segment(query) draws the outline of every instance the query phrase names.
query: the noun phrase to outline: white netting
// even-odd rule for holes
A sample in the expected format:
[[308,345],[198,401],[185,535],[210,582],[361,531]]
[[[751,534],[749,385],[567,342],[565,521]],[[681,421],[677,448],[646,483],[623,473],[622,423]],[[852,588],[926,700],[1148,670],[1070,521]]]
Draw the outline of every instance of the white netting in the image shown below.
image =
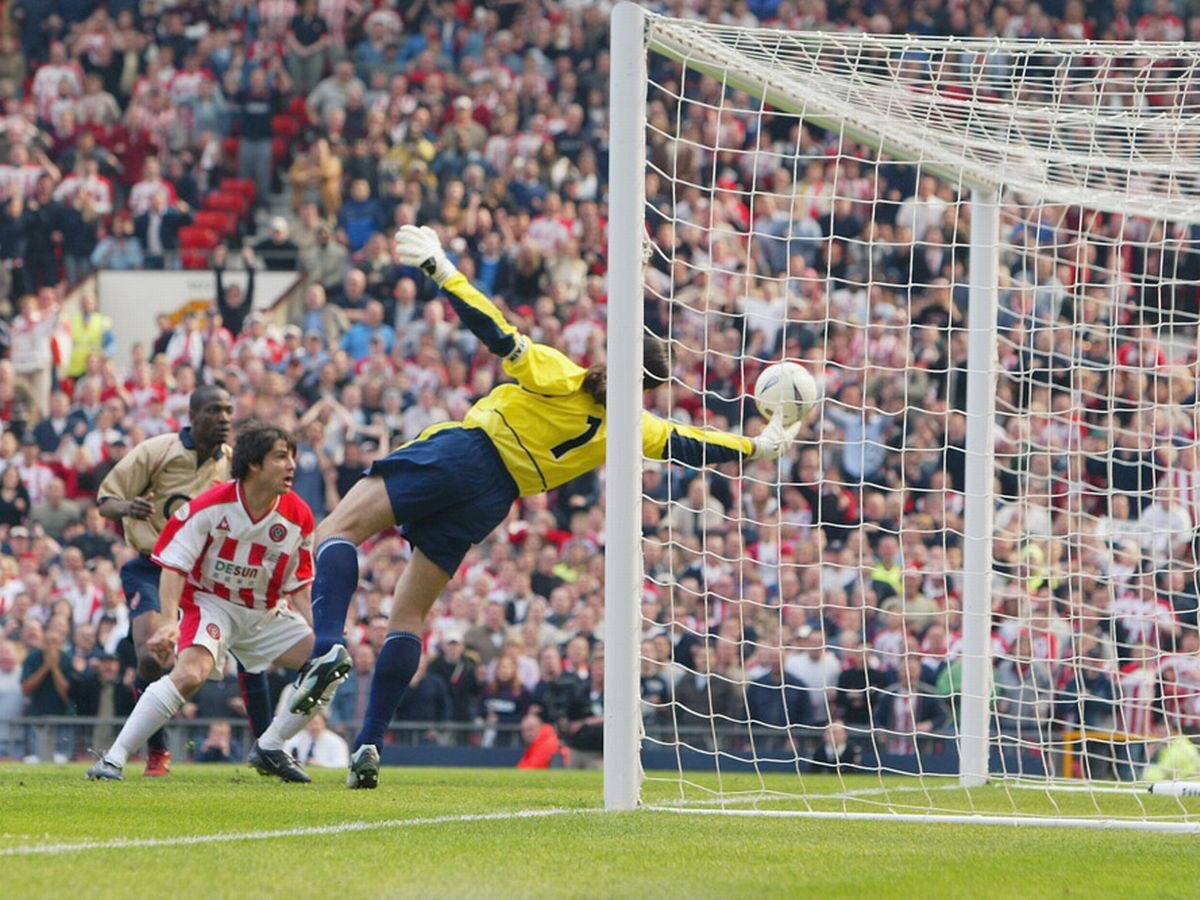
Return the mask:
[[[645,275],[647,329],[671,341],[676,377],[655,399],[661,415],[754,434],[762,424],[748,395],[763,364],[799,360],[819,379],[825,399],[786,459],[705,469],[645,463],[642,682],[646,802],[747,804],[774,811],[956,814],[1187,826],[1200,820],[1195,800],[1149,795],[1148,782],[1200,778],[1200,665],[1193,533],[1200,518],[1200,450],[1195,407],[1197,334],[1196,143],[1195,47],[955,42],[712,28],[650,17],[646,219],[654,250]],[[964,514],[970,492],[994,501],[990,732],[992,786],[958,789]],[[968,252],[972,227],[969,183],[1001,186],[993,485],[966,484]]]

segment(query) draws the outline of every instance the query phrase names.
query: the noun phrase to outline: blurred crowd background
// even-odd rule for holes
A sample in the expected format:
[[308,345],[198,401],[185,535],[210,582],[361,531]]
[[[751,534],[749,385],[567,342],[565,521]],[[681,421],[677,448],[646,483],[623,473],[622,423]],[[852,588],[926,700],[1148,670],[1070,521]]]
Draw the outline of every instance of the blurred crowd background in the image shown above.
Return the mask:
[[[586,365],[602,359],[606,342],[609,2],[290,0],[12,0],[0,4],[0,300],[5,306],[0,393],[0,758],[47,753],[19,717],[122,716],[133,703],[127,603],[115,572],[132,553],[93,505],[102,475],[143,438],[185,427],[190,390],[217,381],[232,390],[238,416],[262,415],[296,430],[300,445],[296,489],[321,518],[375,458],[434,423],[456,418],[504,375],[419,272],[394,264],[389,235],[403,223],[434,225],[456,264],[526,332]],[[725,89],[718,81],[656,60],[649,106],[647,326],[673,341],[675,381],[651,400],[654,411],[681,421],[753,432],[762,425],[746,395],[765,362],[801,359],[819,377],[826,398],[784,463],[704,470],[648,463],[644,495],[643,706],[650,741],[834,765],[934,755],[953,743],[961,634],[967,249],[971,223],[966,191]],[[1190,227],[1007,198],[1003,211],[995,565],[996,732],[1016,749],[1011,765],[1058,765],[1055,753],[1083,725],[1111,738],[1093,761],[1123,778],[1148,758],[1145,741],[1192,731],[1200,721],[1195,529],[1200,519],[1200,458],[1196,425],[1196,232]],[[547,724],[580,764],[593,764],[600,747],[604,678],[603,472],[516,504],[506,524],[470,554],[430,617],[426,659],[399,715],[398,742],[506,747],[532,742]],[[675,0],[652,9],[725,24],[930,35],[1168,40],[1200,39],[1200,7],[1170,0],[950,2],[875,0]],[[160,317],[158,338],[132,346],[85,287],[95,269],[216,269],[218,287],[208,312]],[[348,624],[356,668],[308,748],[355,727],[407,544],[391,532],[362,547],[364,576]],[[197,758],[240,758],[241,702],[233,676],[208,685],[188,708]],[[253,310],[253,289],[219,280],[232,270],[297,272],[300,299],[278,315]],[[1121,86],[1157,70],[1135,62],[1097,77],[1071,102],[1129,105]],[[51,753],[67,759],[106,739],[65,725],[54,730]],[[1191,83],[1165,69],[1147,103],[1188,102]],[[1012,59],[998,53],[983,99],[1005,100]],[[908,57],[919,80],[945,74],[920,55]]]

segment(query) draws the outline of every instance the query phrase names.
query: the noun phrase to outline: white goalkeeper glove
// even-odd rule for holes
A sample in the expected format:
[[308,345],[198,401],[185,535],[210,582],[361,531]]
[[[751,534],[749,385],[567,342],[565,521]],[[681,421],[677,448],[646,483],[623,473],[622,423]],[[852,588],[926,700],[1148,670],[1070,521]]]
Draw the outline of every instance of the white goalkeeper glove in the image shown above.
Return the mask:
[[453,275],[457,274],[457,270],[447,257],[435,231],[427,226],[404,225],[394,235],[394,247],[396,255],[403,265],[419,267],[440,286]]
[[758,460],[764,459],[773,460],[779,459],[794,441],[804,421],[800,419],[788,427],[783,426],[782,410],[777,410],[761,433],[753,439],[754,449],[749,459]]

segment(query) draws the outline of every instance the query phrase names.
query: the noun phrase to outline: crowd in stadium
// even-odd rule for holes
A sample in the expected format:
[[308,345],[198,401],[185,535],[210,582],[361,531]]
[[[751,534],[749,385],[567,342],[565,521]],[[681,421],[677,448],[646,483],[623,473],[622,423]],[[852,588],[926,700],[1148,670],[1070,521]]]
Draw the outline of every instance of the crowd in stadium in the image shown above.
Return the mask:
[[[379,455],[434,423],[458,418],[503,375],[420,272],[394,264],[390,234],[402,224],[433,224],[458,267],[524,331],[584,364],[604,358],[609,3],[322,0],[183,2],[9,0],[0,51],[0,289],[8,324],[0,390],[0,758],[36,752],[14,716],[123,716],[133,704],[128,602],[115,573],[132,552],[94,506],[101,478],[141,439],[185,427],[192,388],[221,382],[234,394],[237,417],[258,415],[293,429],[300,443],[295,488],[321,519]],[[647,325],[675,342],[675,385],[655,396],[655,411],[679,421],[753,431],[761,427],[746,396],[764,360],[795,358],[819,374],[826,399],[777,477],[774,462],[702,471],[650,464],[645,477],[643,699],[651,738],[784,754],[791,725],[812,738],[806,754],[833,763],[865,750],[851,738],[879,729],[867,753],[912,755],[918,733],[953,734],[961,633],[967,208],[955,186],[892,163],[784,115],[721,114],[722,85],[695,76],[680,115],[666,92],[650,92],[651,163],[646,195],[654,249],[647,272]],[[1005,209],[997,434],[996,613],[998,730],[1038,747],[1054,720],[1144,736],[1200,725],[1195,528],[1200,521],[1195,342],[1183,353],[1166,337],[1195,320],[1196,290],[1158,284],[1200,275],[1188,234],[1160,251],[1161,226],[1058,207]],[[531,740],[544,718],[585,762],[599,750],[604,680],[603,473],[517,503],[505,527],[470,554],[430,619],[425,661],[397,719],[474,726],[411,738],[490,745]],[[674,0],[663,11],[737,24],[900,33],[1123,39],[1200,38],[1200,21],[1169,0],[895,3],[888,0]],[[219,287],[208,316],[163,317],[154,344],[132,346],[125,369],[109,358],[123,332],[88,295],[68,314],[59,304],[96,267],[299,270],[307,285],[286,326],[250,309],[254,285]],[[348,624],[355,669],[328,712],[331,729],[346,734],[360,717],[407,543],[388,533],[363,547],[363,580]],[[233,675],[205,687],[185,716],[241,720]],[[197,757],[237,758],[220,723],[198,744]],[[62,728],[55,754],[80,754],[83,740]],[[791,156],[782,167],[755,150],[766,143]]]

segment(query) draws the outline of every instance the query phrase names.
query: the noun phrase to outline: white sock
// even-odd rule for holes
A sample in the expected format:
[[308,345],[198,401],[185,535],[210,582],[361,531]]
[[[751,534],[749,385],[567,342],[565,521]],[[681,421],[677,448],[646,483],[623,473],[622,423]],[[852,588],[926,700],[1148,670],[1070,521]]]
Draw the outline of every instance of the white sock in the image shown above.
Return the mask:
[[306,714],[298,714],[285,709],[276,716],[266,731],[259,737],[257,742],[260,748],[268,750],[281,750],[285,744],[300,732],[320,709],[319,705]]
[[168,676],[164,676],[149,686],[142,694],[113,745],[105,754],[106,760],[123,768],[129,755],[141,748],[150,736],[174,716],[186,701]]

